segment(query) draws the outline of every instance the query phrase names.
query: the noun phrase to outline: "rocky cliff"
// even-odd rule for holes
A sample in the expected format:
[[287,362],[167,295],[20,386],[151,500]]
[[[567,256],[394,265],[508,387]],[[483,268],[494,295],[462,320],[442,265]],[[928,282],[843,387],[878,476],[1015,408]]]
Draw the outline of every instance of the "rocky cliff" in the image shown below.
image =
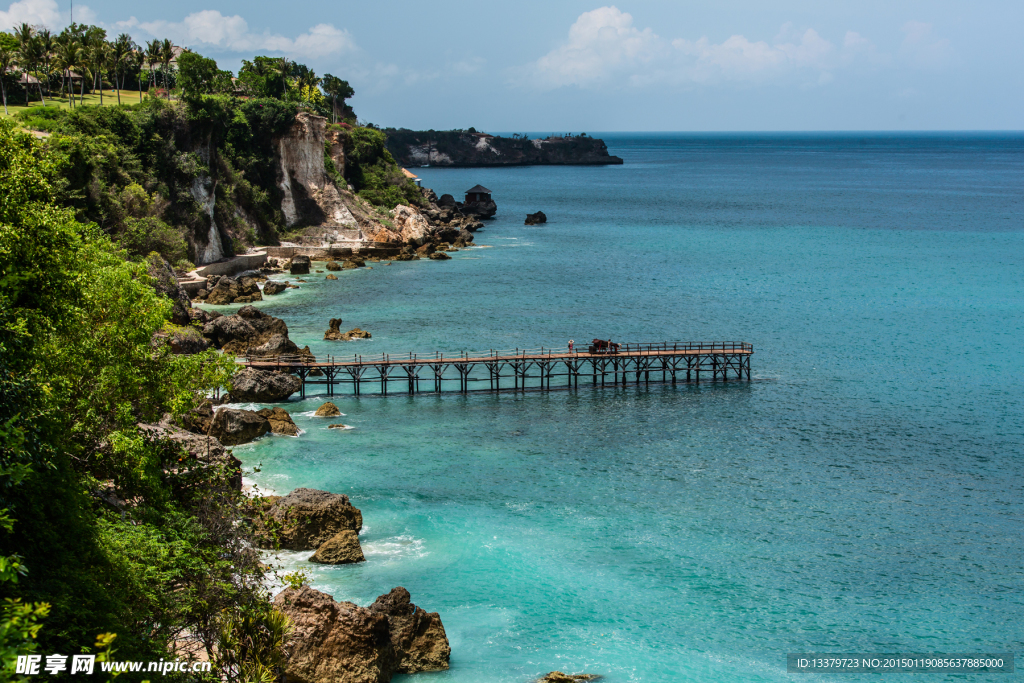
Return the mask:
[[525,136],[505,137],[467,131],[413,131],[405,129],[386,129],[388,148],[398,164],[406,167],[431,166],[464,167],[544,165],[614,165],[624,163],[620,157],[610,155],[603,140],[582,134],[578,136],[553,136],[542,139],[529,139]]

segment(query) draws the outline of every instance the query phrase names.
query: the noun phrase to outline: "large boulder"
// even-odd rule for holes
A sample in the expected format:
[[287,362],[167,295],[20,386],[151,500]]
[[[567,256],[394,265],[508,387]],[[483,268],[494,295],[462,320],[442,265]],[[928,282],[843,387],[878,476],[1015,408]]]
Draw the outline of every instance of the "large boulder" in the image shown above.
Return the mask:
[[291,436],[299,436],[299,431],[289,413],[280,407],[262,409],[256,413],[268,421],[271,433]]
[[282,373],[260,370],[252,368],[244,368],[233,376],[232,382],[231,397],[236,401],[266,403],[271,403],[283,401],[301,388],[302,382],[298,377]]
[[289,269],[291,274],[308,274],[310,271],[310,258],[307,256],[301,255],[297,255],[292,257]]
[[191,302],[187,294],[180,286],[173,269],[167,261],[157,253],[153,253],[147,259],[147,273],[153,280],[153,288],[171,299],[173,306],[171,316],[171,322],[180,326],[188,325],[190,321]]
[[247,303],[262,300],[262,296],[257,283],[252,277],[243,277],[237,279],[222,275],[206,296],[206,303],[214,305],[223,305],[235,303]]
[[342,269],[341,265],[335,261],[332,260],[327,262],[325,267],[329,271],[338,271]]
[[203,326],[203,335],[210,339],[216,347],[228,353],[258,357],[270,357],[287,354],[312,356],[307,349],[300,349],[288,337],[288,327],[283,320],[267,314],[253,306],[247,305],[238,310],[234,315],[217,317]]
[[334,417],[341,416],[341,413],[337,406],[331,402],[326,402],[319,407],[315,412],[315,417]]
[[284,291],[289,287],[287,282],[272,281],[268,280],[265,284],[263,290],[263,294],[268,295],[275,295]]
[[156,443],[163,443],[179,451],[183,459],[170,461],[177,463],[168,470],[172,476],[186,477],[194,474],[194,470],[217,470],[225,479],[228,486],[236,490],[242,490],[241,462],[231,454],[217,438],[192,433],[170,423],[168,418],[156,424],[139,424],[138,429],[146,440]]
[[396,587],[387,594],[381,596],[368,608],[371,612],[387,616],[392,644],[398,657],[398,672],[407,674],[448,669],[451,649],[438,613],[429,613],[413,604],[409,593],[404,587]]
[[362,516],[360,510],[351,505],[347,496],[314,489],[299,488],[279,500],[271,509],[269,514],[280,526],[278,539],[282,548],[290,550],[315,550],[322,544],[344,530],[351,530],[357,532],[362,528]]
[[560,671],[553,671],[538,679],[534,683],[578,683],[581,681],[593,681],[602,677],[595,674],[566,674]]
[[542,212],[538,211],[538,212],[531,214],[527,214],[525,222],[525,225],[537,225],[542,224],[547,222],[546,215]]
[[450,256],[444,252],[438,251],[429,255],[429,259],[434,260],[451,260]]
[[404,241],[419,245],[428,240],[430,235],[430,224],[426,217],[413,207],[398,204],[392,212],[392,221],[395,227],[395,231],[399,233]]
[[247,410],[220,408],[213,417],[210,434],[216,438],[225,445],[230,446],[248,443],[270,432],[271,428],[267,419],[256,412]]
[[289,655],[285,668],[286,679],[297,683],[387,683],[397,670],[397,657],[391,641],[387,616],[369,610],[349,602],[336,602],[331,597],[308,586],[288,588],[274,598],[274,607],[289,617],[294,626]]
[[365,558],[361,549],[357,533],[352,530],[343,530],[337,534],[321,544],[309,559],[310,562],[325,564],[347,564],[364,562]]

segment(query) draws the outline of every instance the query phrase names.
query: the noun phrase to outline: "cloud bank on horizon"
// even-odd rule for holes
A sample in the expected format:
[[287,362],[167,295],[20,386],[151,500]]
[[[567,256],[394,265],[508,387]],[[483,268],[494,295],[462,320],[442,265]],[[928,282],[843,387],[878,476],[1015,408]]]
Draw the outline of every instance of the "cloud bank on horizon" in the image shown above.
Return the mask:
[[[162,37],[215,58],[231,69],[256,54],[282,55],[308,63],[321,72],[343,73],[356,87],[360,111],[415,126],[417,117],[439,126],[463,124],[436,120],[452,116],[452,91],[469,94],[458,102],[460,115],[478,113],[464,125],[502,125],[501,121],[544,121],[572,117],[613,128],[704,129],[717,126],[737,129],[914,127],[906,112],[929,111],[928,127],[958,127],[941,121],[982,120],[965,108],[966,91],[979,88],[964,60],[979,60],[1000,41],[966,46],[963,35],[949,35],[950,16],[942,29],[930,19],[955,0],[935,0],[905,12],[877,0],[849,1],[849,11],[836,18],[817,10],[813,23],[800,20],[808,13],[800,3],[778,0],[768,5],[754,0],[725,0],[766,16],[748,21],[751,11],[711,7],[693,21],[669,0],[645,2],[646,22],[614,4],[573,12],[545,10],[545,22],[537,22],[527,13],[486,7],[481,13],[500,16],[502,29],[475,38],[441,6],[393,13],[368,7],[348,9],[341,15],[324,0],[305,0],[301,10],[282,17],[268,5],[250,4],[241,15],[212,7],[173,16],[174,6],[144,8],[149,16],[117,16],[116,0],[90,0],[90,6],[75,6],[74,20],[101,25],[112,34],[127,32],[138,42]],[[63,0],[16,0],[0,13],[0,30],[23,22],[60,30],[71,18]],[[655,114],[685,102],[691,122]],[[992,78],[987,94],[996,100],[1012,98],[1013,87],[998,91]],[[959,101],[950,98],[950,75],[961,79]],[[610,92],[629,93],[616,102],[598,99]],[[452,35],[436,40],[437,26],[451,27]],[[460,0],[437,0],[453,10]],[[943,116],[937,103],[960,116]],[[1011,114],[987,118],[1014,121]]]

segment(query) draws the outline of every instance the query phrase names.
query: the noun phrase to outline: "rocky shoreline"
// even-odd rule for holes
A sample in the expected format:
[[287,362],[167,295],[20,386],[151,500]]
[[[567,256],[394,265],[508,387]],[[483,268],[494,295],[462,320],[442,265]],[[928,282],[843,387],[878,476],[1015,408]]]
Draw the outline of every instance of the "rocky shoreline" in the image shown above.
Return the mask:
[[530,139],[525,136],[501,137],[471,130],[439,131],[413,131],[405,129],[386,129],[388,149],[398,163],[404,166],[475,167],[545,165],[622,165],[624,160],[608,153],[607,146],[603,140],[585,135],[554,135],[541,139]]

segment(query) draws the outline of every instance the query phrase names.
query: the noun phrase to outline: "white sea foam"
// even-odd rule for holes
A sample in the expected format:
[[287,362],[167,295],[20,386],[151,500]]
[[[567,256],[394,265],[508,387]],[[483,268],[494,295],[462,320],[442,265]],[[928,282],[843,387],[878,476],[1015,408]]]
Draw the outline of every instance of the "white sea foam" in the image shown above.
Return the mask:
[[424,557],[429,553],[425,550],[425,542],[410,535],[400,535],[361,543],[364,555],[368,561],[389,561],[409,559],[418,559]]
[[[310,417],[308,418],[318,417],[315,410],[308,411],[297,413],[297,414],[303,417]],[[331,417],[342,417],[347,415],[345,413],[341,413],[336,416]],[[329,418],[322,418],[325,419],[331,419]]]

